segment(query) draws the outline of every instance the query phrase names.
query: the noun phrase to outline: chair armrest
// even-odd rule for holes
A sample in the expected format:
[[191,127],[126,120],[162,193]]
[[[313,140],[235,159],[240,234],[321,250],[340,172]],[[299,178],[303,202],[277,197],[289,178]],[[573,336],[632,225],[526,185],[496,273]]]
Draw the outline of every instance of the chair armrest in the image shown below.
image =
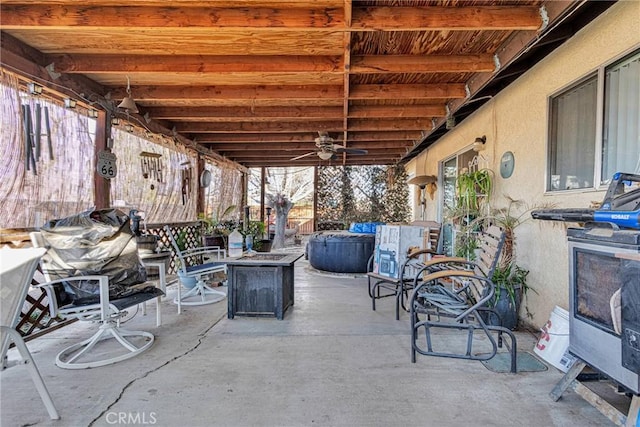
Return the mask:
[[217,260],[224,258],[225,254],[225,250],[217,246],[208,246],[204,247],[199,247],[187,249],[182,252],[182,256],[185,257],[204,256],[211,255],[216,256]]
[[32,286],[35,288],[45,288],[49,302],[50,315],[53,317],[57,316],[60,311],[59,302],[56,295],[55,289],[55,285],[62,285],[66,282],[97,281],[99,285],[100,299],[100,304],[91,304],[88,306],[99,306],[104,317],[108,313],[109,301],[109,281],[108,276],[102,275],[91,275],[89,276],[73,276],[54,280],[36,285]]
[[434,268],[451,270],[456,269],[455,264],[462,268],[468,267],[472,269],[476,267],[476,263],[470,261],[465,258],[461,257],[447,257],[443,258],[437,258],[424,262],[425,269],[432,271]]
[[[470,292],[477,300],[455,318],[455,322],[463,319],[473,311],[483,306],[493,297],[495,286],[491,280],[483,276],[476,275],[473,271],[465,270],[445,270],[439,271],[426,275],[423,279],[422,283],[419,283],[419,276],[428,268],[426,267],[419,271],[414,280],[414,290],[410,298],[411,310],[414,310],[414,301],[419,298],[421,293],[429,292],[429,288],[438,291],[433,293],[442,294],[441,289],[445,287],[438,282],[443,279],[449,279],[462,278],[467,282],[463,287],[454,291],[448,291],[459,295],[464,292],[468,295]],[[484,284],[484,288],[481,292],[476,288],[469,290],[472,281],[476,281]]]

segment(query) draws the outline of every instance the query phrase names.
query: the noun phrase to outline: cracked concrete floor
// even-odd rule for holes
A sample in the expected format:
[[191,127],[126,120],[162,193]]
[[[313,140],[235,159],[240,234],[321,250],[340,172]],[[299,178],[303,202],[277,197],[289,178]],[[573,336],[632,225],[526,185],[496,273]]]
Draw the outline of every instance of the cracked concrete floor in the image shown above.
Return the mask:
[[[483,426],[601,426],[612,424],[595,409],[573,392],[566,392],[560,402],[553,402],[547,395],[563,374],[552,367],[542,373],[495,374],[478,362],[420,356],[416,364],[410,363],[408,318],[405,313],[399,322],[394,320],[392,300],[380,301],[376,312],[372,311],[364,278],[327,276],[313,273],[303,259],[296,264],[296,285],[295,306],[287,312],[283,321],[269,318],[226,318],[226,302],[196,307],[184,307],[180,317],[169,299],[163,301],[163,326],[156,328],[154,307],[151,303],[146,316],[136,316],[127,324],[128,328],[152,331],[157,336],[153,348],[140,356],[111,366],[75,371],[59,369],[53,363],[55,354],[67,344],[91,335],[92,325],[77,323],[28,343],[61,417],[59,421],[50,421],[24,367],[14,367],[3,372],[1,378],[0,422],[1,426],[99,426],[122,425],[195,426],[393,426],[411,425],[434,426],[478,425]],[[536,341],[532,334],[518,333],[520,350],[531,350]]]

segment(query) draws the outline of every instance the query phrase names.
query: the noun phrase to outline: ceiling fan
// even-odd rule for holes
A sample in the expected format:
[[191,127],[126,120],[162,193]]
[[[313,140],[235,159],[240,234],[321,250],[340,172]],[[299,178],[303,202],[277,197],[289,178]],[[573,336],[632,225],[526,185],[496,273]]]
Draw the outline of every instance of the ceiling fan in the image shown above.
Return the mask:
[[315,138],[316,150],[293,158],[290,160],[296,160],[304,158],[316,153],[321,160],[329,160],[337,153],[360,154],[366,154],[369,152],[364,149],[360,149],[348,148],[338,144],[335,144],[335,140],[326,132],[318,131],[319,136]]

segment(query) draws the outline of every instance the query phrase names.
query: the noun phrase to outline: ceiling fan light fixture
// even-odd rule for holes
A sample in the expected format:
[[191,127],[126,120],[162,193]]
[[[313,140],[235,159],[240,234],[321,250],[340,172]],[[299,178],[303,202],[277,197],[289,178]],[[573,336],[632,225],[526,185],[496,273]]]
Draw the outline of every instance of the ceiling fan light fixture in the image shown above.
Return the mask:
[[319,158],[322,160],[329,160],[333,155],[333,153],[331,152],[321,151],[317,153]]

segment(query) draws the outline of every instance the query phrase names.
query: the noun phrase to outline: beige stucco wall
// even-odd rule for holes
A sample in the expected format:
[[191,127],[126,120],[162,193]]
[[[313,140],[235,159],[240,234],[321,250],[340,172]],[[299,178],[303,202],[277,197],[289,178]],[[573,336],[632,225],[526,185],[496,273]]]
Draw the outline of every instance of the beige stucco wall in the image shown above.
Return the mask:
[[[411,175],[432,174],[437,176],[439,162],[457,152],[468,148],[477,136],[487,135],[486,149],[482,153],[488,160],[489,166],[496,174],[492,206],[504,206],[504,194],[527,201],[530,205],[550,203],[558,207],[586,207],[593,201],[601,201],[605,191],[577,190],[545,195],[545,181],[548,122],[548,97],[607,63],[640,46],[640,1],[623,1],[616,4],[455,128],[430,148],[407,164],[407,172]],[[529,295],[528,307],[535,317],[527,321],[538,327],[545,323],[555,304],[568,309],[568,255],[564,223],[531,220],[516,229],[517,263],[530,271],[529,284],[538,292]],[[508,179],[501,178],[499,172],[499,159],[506,150],[515,154],[515,167],[513,175]],[[437,203],[427,201],[427,219],[436,219]],[[413,211],[420,212],[418,206]]]

